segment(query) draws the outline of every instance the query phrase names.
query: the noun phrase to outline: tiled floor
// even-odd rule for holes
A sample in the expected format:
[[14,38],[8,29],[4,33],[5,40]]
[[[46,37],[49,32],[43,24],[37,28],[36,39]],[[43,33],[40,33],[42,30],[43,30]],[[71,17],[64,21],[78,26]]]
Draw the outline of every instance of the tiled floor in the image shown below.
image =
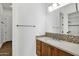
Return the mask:
[[5,42],[0,49],[0,56],[12,56],[12,41],[7,41],[9,42]]

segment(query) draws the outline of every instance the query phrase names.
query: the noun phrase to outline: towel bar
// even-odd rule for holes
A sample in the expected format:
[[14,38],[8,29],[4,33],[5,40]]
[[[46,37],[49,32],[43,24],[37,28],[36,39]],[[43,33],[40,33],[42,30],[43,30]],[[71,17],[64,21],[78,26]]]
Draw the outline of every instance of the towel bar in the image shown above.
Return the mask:
[[15,25],[18,27],[37,27],[34,25]]

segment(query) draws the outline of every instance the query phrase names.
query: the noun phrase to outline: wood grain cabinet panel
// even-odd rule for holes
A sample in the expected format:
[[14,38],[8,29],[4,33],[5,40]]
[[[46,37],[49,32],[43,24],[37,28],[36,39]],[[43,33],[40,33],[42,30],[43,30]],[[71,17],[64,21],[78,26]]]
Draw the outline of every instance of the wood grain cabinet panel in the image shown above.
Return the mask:
[[58,52],[59,53],[57,48],[56,48],[53,46],[52,45],[51,54],[53,56],[58,56]]
[[48,52],[47,55],[50,56],[51,56],[52,52],[51,54],[51,50],[52,50],[50,45],[47,45]]
[[42,52],[42,42],[38,40],[36,40],[36,54],[39,56],[43,55],[41,54]]
[[53,56],[73,56],[73,55],[64,51],[52,46],[52,51],[51,49],[52,55]]
[[73,55],[62,50],[58,49],[58,56],[73,56]]
[[42,42],[42,56],[51,56],[51,49],[50,45],[46,44],[47,43]]
[[47,44],[46,44],[42,42],[42,56],[47,56],[48,55],[47,52],[48,54],[48,49]]

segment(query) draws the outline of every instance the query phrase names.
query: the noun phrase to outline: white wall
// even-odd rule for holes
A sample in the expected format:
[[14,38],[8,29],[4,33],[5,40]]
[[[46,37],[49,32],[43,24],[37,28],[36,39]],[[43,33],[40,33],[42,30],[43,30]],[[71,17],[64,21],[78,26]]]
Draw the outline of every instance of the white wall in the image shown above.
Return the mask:
[[52,12],[47,14],[46,17],[46,32],[57,33],[61,32],[60,31],[60,23],[59,14],[59,10],[58,9]]
[[44,12],[46,12],[45,8],[45,4],[36,4],[38,5],[34,8],[37,8],[35,12],[36,13],[35,17],[37,18],[36,22],[37,20],[36,27],[36,35],[39,35],[37,36],[41,35],[45,35],[45,25],[46,17],[46,13]]
[[[23,3],[19,4],[13,4],[13,55],[32,55],[37,53],[33,51],[37,48],[35,48],[36,43],[35,36],[37,35],[41,35],[45,34],[45,27],[44,29],[45,23],[45,13],[44,4],[40,4],[40,3],[37,4],[33,3],[35,4],[31,3],[33,4],[29,3],[30,4],[26,3],[22,4]],[[31,28],[22,28],[24,27],[20,28],[17,28],[16,25],[18,24],[21,25],[19,24],[30,25],[36,25],[36,28],[35,29]],[[33,52],[35,53],[32,53]]]
[[63,31],[64,29],[64,34],[66,34],[68,30],[68,14],[76,11],[75,9],[75,5],[74,4],[70,4],[63,7],[61,7],[61,8],[51,12],[46,15],[46,32],[56,33],[60,33],[61,27],[60,29],[60,24],[61,23],[60,20],[61,22],[60,17],[59,13],[62,12],[64,15],[64,21],[63,19],[64,26],[62,27],[64,27]]

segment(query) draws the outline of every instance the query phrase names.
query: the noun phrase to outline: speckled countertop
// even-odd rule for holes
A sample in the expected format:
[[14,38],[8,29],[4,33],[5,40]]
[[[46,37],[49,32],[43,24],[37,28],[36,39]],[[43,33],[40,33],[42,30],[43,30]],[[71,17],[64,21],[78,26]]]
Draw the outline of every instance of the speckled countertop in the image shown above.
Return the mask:
[[79,56],[79,44],[77,44],[65,41],[61,40],[54,39],[49,37],[37,37],[36,39],[46,43],[55,47],[62,50],[67,52],[73,55],[78,56]]

